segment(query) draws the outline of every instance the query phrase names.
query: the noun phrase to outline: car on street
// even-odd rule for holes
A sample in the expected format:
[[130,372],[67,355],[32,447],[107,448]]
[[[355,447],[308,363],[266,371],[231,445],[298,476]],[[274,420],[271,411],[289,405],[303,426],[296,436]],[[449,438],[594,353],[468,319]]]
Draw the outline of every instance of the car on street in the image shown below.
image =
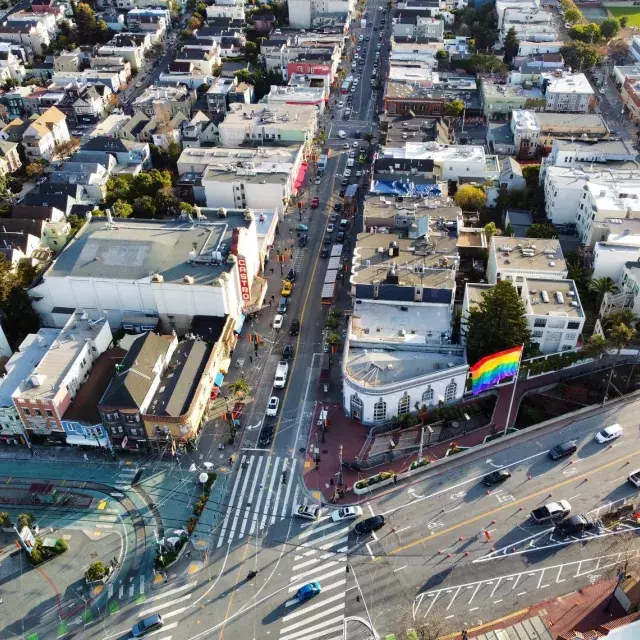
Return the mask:
[[574,440],[559,444],[551,448],[549,452],[549,457],[555,460],[570,456],[577,451],[577,441]]
[[311,208],[317,208],[319,204],[319,198],[317,197],[313,197],[311,201]]
[[561,536],[566,537],[597,529],[599,524],[597,520],[592,519],[586,515],[581,514],[569,517],[556,525],[553,533]]
[[276,396],[272,396],[269,401],[266,412],[266,416],[276,416],[278,411],[280,399]]
[[353,82],[353,85],[356,86],[359,84],[359,78],[356,77]]
[[282,327],[284,319],[282,315],[281,314],[277,314],[274,319],[273,324],[273,328],[275,329],[279,329]]
[[343,145],[343,147],[345,150],[350,149],[350,144],[347,142],[346,141]]
[[293,288],[293,284],[292,282],[288,280],[284,280],[283,285],[281,291],[281,295],[286,297],[291,295]]
[[287,344],[283,350],[282,359],[286,361],[293,359],[294,355],[294,349],[293,345]]
[[571,511],[571,506],[569,502],[565,500],[559,500],[559,501],[546,504],[531,511],[531,517],[534,522],[538,524],[544,524],[550,522],[557,522],[568,516]]
[[294,599],[298,602],[301,603],[305,602],[312,598],[321,593],[321,586],[319,582],[315,581],[303,586],[297,591]]
[[362,170],[357,170],[356,175],[357,178],[362,177],[363,174]]
[[337,108],[341,108],[344,107],[344,101],[341,100],[337,102],[336,105]]
[[349,178],[351,175],[351,169],[345,169],[343,174],[344,178]]
[[[350,93],[355,93],[356,89],[355,85],[354,87],[353,85],[350,90]],[[345,114],[346,116],[346,111]]]
[[623,435],[623,431],[622,427],[618,424],[614,424],[614,425],[607,427],[599,432],[595,437],[596,441],[601,444],[615,440]]
[[305,505],[299,504],[293,507],[293,515],[304,519],[313,520],[317,520],[320,516],[322,512],[321,508],[315,505]]
[[338,214],[335,212],[334,212],[330,215],[329,220],[330,222],[335,223],[335,222],[337,219]]
[[604,87],[603,87],[599,89],[599,93],[603,95],[607,92],[606,91]]
[[338,243],[342,243],[344,242],[345,234],[343,231],[339,231],[337,235],[336,240]]
[[160,614],[156,614],[149,616],[140,621],[132,627],[131,632],[132,637],[136,638],[141,637],[158,630],[163,627],[164,623]]
[[290,336],[296,336],[299,334],[300,328],[300,323],[299,319],[294,319],[291,324],[289,331]]
[[335,202],[333,208],[335,212],[341,212],[343,207],[342,203],[340,202]]
[[332,239],[331,235],[326,235],[323,240],[323,244],[325,245],[329,245],[332,244]]
[[318,177],[315,179],[315,183],[316,185],[320,185],[322,181],[321,177]]
[[271,424],[265,424],[262,429],[260,433],[259,440],[259,445],[266,446],[270,444],[273,438],[274,432],[274,426]]
[[290,269],[287,275],[287,280],[292,283],[295,282],[297,275],[297,273],[294,268]]
[[354,151],[350,151],[348,155],[348,158],[351,159],[355,159],[356,152]]
[[332,520],[335,522],[339,522],[348,520],[355,519],[361,516],[363,512],[361,506],[356,506],[354,507],[344,507],[337,510],[333,511],[332,516]]
[[334,230],[334,225],[333,223],[329,223],[327,226],[327,233],[332,233]]
[[303,231],[305,232],[309,230],[309,228],[307,225],[300,223],[296,225],[296,231]]
[[510,478],[512,474],[506,469],[501,469],[490,473],[483,478],[483,483],[487,486],[493,486],[502,482]]
[[306,234],[302,234],[304,235],[300,236],[298,243],[300,247],[303,247],[307,245],[308,240],[308,236]]
[[352,146],[353,146],[354,149],[358,149],[359,145],[359,142],[358,141],[354,141]]
[[359,536],[366,535],[375,531],[381,528],[385,523],[385,518],[381,515],[376,515],[368,518],[357,523],[354,528],[354,532]]

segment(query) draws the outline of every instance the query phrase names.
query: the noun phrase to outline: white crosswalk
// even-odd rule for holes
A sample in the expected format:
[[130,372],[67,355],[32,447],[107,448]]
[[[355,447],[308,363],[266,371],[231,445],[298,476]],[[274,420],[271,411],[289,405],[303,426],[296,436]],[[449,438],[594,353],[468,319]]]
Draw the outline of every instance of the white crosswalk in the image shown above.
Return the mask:
[[123,467],[114,478],[114,485],[116,488],[125,490],[131,488],[131,482],[138,469],[129,467]]
[[[270,456],[266,450],[264,453],[242,454],[240,460],[240,466],[233,481],[217,539],[216,548],[220,548],[223,544],[242,539],[246,536],[263,534],[268,528],[278,520],[282,520],[291,515],[293,507],[298,501],[299,487],[292,490],[297,461],[287,456]],[[288,481],[286,485],[281,484],[283,471],[287,472]],[[246,463],[246,469],[241,468]]]
[[[326,516],[304,528],[302,532],[294,540],[299,545],[300,553],[294,556],[294,560],[288,593],[291,600],[287,602],[287,614],[282,619],[282,627],[279,632],[279,640],[330,640],[341,638],[345,615],[347,575],[348,532],[349,528],[345,523],[336,523]],[[305,603],[299,604],[294,601],[294,595],[299,588],[310,582],[320,582],[322,592]]]

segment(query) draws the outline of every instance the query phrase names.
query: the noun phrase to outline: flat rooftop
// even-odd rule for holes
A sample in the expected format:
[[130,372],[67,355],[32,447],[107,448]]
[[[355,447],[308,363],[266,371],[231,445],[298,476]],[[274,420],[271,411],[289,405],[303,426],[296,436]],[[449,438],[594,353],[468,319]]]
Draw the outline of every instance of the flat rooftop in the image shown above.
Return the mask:
[[258,172],[247,173],[246,171],[240,171],[230,172],[212,167],[207,167],[202,176],[202,182],[212,181],[226,183],[235,183],[239,181],[256,184],[285,184],[289,181],[291,170],[287,171],[282,170],[276,173]]
[[282,129],[298,130],[302,127],[308,128],[316,122],[318,112],[315,105],[300,105],[280,104],[265,106],[251,104],[231,103],[230,109],[220,127],[261,127],[276,126]]
[[[229,253],[233,228],[247,226],[243,215],[234,211],[223,219],[195,224],[185,221],[118,220],[110,227],[104,218],[93,218],[64,249],[46,272],[45,277],[63,277],[100,278],[149,281],[152,274],[160,274],[166,282],[181,283],[186,275],[192,276],[196,284],[211,284],[222,273],[228,270],[227,262],[217,265],[208,263],[209,258],[213,259],[213,251],[222,251],[224,258]],[[197,258],[207,262],[190,262],[194,251]]]
[[637,156],[637,151],[625,140],[602,140],[592,141],[555,139],[554,144],[562,151],[569,150],[590,152],[595,155],[601,153],[617,154],[622,156],[627,155],[631,160]]
[[435,162],[445,162],[451,160],[465,161],[469,162],[476,161],[485,160],[486,156],[483,147],[479,145],[445,145],[434,142],[428,142],[424,143],[408,141],[402,146],[396,147],[384,146],[382,157],[387,158],[417,160],[431,159]]
[[462,217],[462,210],[454,204],[448,203],[448,198],[439,198],[403,197],[400,202],[391,196],[373,196],[366,199],[364,205],[364,215],[368,226],[376,225],[376,218],[385,218],[394,217],[415,219],[427,215],[433,220],[443,219],[447,221],[454,222]]
[[92,341],[102,329],[107,320],[91,321],[88,317],[83,319],[80,312],[76,312],[74,320],[70,319],[33,372],[39,377],[40,383],[35,386],[29,377],[24,380],[19,393],[19,397],[33,401],[42,400],[52,400],[59,389],[60,383],[76,360],[81,351],[85,348],[87,341]]
[[447,351],[433,353],[422,351],[389,350],[352,347],[348,351],[345,369],[349,376],[360,384],[375,388],[394,383],[404,382],[419,377],[467,365],[464,356],[449,355]]
[[178,417],[186,413],[198,386],[212,350],[212,345],[202,340],[185,340],[178,345],[165,372],[162,377],[157,391],[153,397],[146,411],[147,415]]
[[60,333],[60,329],[50,329],[44,328],[39,330],[37,334],[29,334],[21,344],[18,351],[14,353],[5,366],[7,372],[0,382],[0,407],[13,407],[12,395],[19,386],[34,370],[43,358]]
[[[394,264],[399,286],[407,286],[420,285],[424,288],[439,289],[453,289],[455,285],[455,267],[457,260],[457,238],[443,230],[429,233],[429,238],[410,239],[401,237],[397,234],[391,233],[385,234],[366,232],[358,234],[355,247],[352,267],[351,284],[367,284],[377,281],[385,281],[390,270]],[[397,255],[391,255],[393,243],[397,251]]]
[[[522,297],[525,303],[526,313],[530,314],[554,316],[561,315],[576,318],[583,318],[584,314],[577,289],[573,280],[554,280],[526,278],[526,286],[522,290]],[[543,300],[543,290],[547,293],[548,303]]]
[[530,271],[542,271],[554,274],[567,274],[567,265],[558,239],[525,238],[494,236],[492,240],[491,251],[495,253],[498,271],[515,271],[519,270]]
[[621,218],[625,218],[630,213],[640,214],[640,184],[632,185],[627,184],[623,187],[618,184],[597,184],[589,183],[585,186],[598,209],[614,213],[619,212]]
[[178,167],[184,167],[191,166],[198,167],[205,164],[214,168],[223,169],[230,167],[234,169],[251,169],[258,170],[263,167],[267,170],[273,166],[282,167],[294,163],[300,151],[300,145],[289,145],[280,147],[238,148],[224,148],[218,147],[208,148],[188,147],[183,150],[178,160]]
[[602,116],[598,114],[564,113],[537,112],[535,116],[540,128],[541,132],[562,130],[580,130],[586,132],[606,134],[609,130]]

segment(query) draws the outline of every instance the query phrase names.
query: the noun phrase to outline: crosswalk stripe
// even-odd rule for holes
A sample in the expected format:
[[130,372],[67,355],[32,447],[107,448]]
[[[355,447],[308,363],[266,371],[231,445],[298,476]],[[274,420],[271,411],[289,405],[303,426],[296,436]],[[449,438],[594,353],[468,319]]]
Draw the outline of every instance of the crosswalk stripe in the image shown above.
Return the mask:
[[315,534],[332,528],[337,524],[332,522],[330,523],[306,530],[299,534],[297,538],[304,539]]
[[[319,551],[328,549],[336,545],[341,544],[348,541],[348,537],[347,536],[320,546],[316,547],[304,552],[300,555],[294,556],[294,561],[296,561],[315,554]],[[343,549],[347,550],[348,546]]]
[[278,469],[280,462],[280,458],[281,457],[277,456],[273,465],[271,472],[271,476],[270,480],[269,489],[267,493],[260,524],[260,530],[264,529],[267,520],[268,514],[271,504],[271,498],[273,491],[274,483],[276,478],[279,473]]
[[[289,499],[292,483],[288,483],[287,488],[284,499],[280,516],[281,520],[285,518],[286,511],[289,504]],[[289,476],[293,479],[297,460],[293,457],[290,472]],[[294,504],[295,502],[295,495],[294,497]]]
[[195,587],[198,581],[195,581],[190,583],[182,585],[173,589],[164,592],[154,596],[147,598],[146,603],[147,604],[158,601],[167,597],[174,595],[191,587]]
[[140,578],[140,588],[139,588],[141,596],[142,595],[144,595],[145,591],[145,582],[144,575],[141,575]]
[[161,610],[167,607],[172,606],[176,604],[190,600],[193,594],[186,594],[185,596],[162,603],[153,606],[145,609],[138,614],[141,618]]
[[268,475],[269,467],[269,458],[265,458],[266,462],[262,477],[260,484],[262,488],[259,488],[257,496],[256,503],[253,510],[253,517],[249,533],[252,536],[256,528],[258,520],[258,516],[261,510],[261,504],[266,492],[265,490],[265,486]]
[[[255,474],[253,474],[253,481],[247,501],[247,505],[252,504],[254,492],[257,485],[257,480],[263,460],[264,461],[268,460],[263,457],[259,457],[256,466]],[[240,531],[239,538],[243,537],[248,520],[251,507],[247,506],[245,512],[242,523]]]
[[[309,606],[306,606],[282,618],[283,623],[303,616],[307,616],[310,612],[326,606],[327,605],[340,599],[344,599],[344,593],[339,593],[319,602],[315,602]],[[324,594],[324,588],[322,592]]]
[[[322,612],[315,614],[295,623],[281,629],[280,634],[281,640],[283,637],[290,637],[296,633],[290,633],[302,627],[307,627],[304,631],[309,631],[317,629],[319,626],[326,625],[329,621],[325,621],[314,628],[309,628],[307,625],[312,622],[319,620],[327,616],[344,610],[347,603],[343,602]],[[341,620],[345,616],[340,616]]]
[[[165,625],[160,629],[150,634],[149,633],[149,637],[158,635],[162,633],[166,633],[167,631],[172,629],[178,626],[179,622],[175,622],[167,625]],[[172,636],[168,636],[170,637],[159,639],[162,640],[170,640]]]
[[314,522],[306,523],[302,525],[303,529],[318,525],[320,523],[327,520],[332,516],[328,515],[323,515]]
[[[343,630],[344,620],[344,616],[339,616],[328,622],[335,623],[341,623],[330,628],[323,629],[324,624],[319,624],[304,630],[286,636],[282,636],[279,640],[314,640],[318,638],[321,638],[328,633],[338,632]],[[321,630],[314,633],[308,633],[309,631],[313,631],[320,628]]]
[[305,566],[309,566],[324,560],[331,558],[335,558],[340,553],[336,551],[332,551],[316,558],[313,558],[302,563],[295,565],[292,567],[294,571],[297,571],[304,568]]
[[162,614],[163,619],[166,619],[177,616],[187,610],[188,607],[183,607],[165,614]]
[[225,514],[225,516],[217,544],[217,549],[222,545],[230,516],[232,510],[236,492],[241,478],[241,474],[237,474],[235,483],[233,487],[231,496]]
[[346,527],[321,537],[307,542],[300,545],[302,547],[307,547],[314,546],[319,543],[329,539],[348,532],[349,528]]
[[[319,581],[345,572],[345,566],[339,568],[328,573],[317,576],[314,576],[314,581]],[[304,581],[302,582],[298,582],[298,584],[293,586],[288,589],[288,593],[292,593],[295,592],[305,584],[309,581]]]
[[[235,510],[235,513],[228,540],[232,540],[235,532],[236,528],[241,512],[241,504],[245,494],[249,479],[251,476],[251,472],[254,461],[253,455],[248,460],[248,465],[242,487],[240,497],[238,501],[238,505]],[[242,462],[244,463],[246,456],[242,455]]]
[[309,570],[302,572],[296,572],[296,575],[290,578],[290,582],[293,582],[305,576],[309,576],[320,570],[326,569],[331,567],[336,566],[341,562],[346,562],[346,556],[342,556],[331,562],[326,563],[319,567],[315,567]]
[[[281,494],[283,485],[282,482],[278,483],[278,487],[275,498],[272,513],[270,520],[270,524],[274,524],[276,519],[276,515]],[[287,470],[287,461],[286,457],[283,461],[282,474]]]

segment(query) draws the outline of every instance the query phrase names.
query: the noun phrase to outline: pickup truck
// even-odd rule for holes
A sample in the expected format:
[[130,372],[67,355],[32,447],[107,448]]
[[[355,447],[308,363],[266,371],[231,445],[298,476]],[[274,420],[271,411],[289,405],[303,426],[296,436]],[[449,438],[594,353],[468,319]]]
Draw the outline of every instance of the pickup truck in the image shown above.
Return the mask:
[[637,470],[630,473],[627,479],[628,481],[629,482],[637,488],[640,488],[640,470]]
[[273,386],[276,388],[284,388],[285,384],[286,384],[289,366],[287,361],[282,360],[278,363]]
[[597,528],[598,524],[596,520],[592,520],[589,516],[581,515],[572,516],[557,524],[554,530],[554,533],[566,537]]
[[559,521],[565,518],[571,512],[571,505],[565,500],[559,500],[561,501],[549,503],[531,511],[531,517],[536,523],[541,524]]

